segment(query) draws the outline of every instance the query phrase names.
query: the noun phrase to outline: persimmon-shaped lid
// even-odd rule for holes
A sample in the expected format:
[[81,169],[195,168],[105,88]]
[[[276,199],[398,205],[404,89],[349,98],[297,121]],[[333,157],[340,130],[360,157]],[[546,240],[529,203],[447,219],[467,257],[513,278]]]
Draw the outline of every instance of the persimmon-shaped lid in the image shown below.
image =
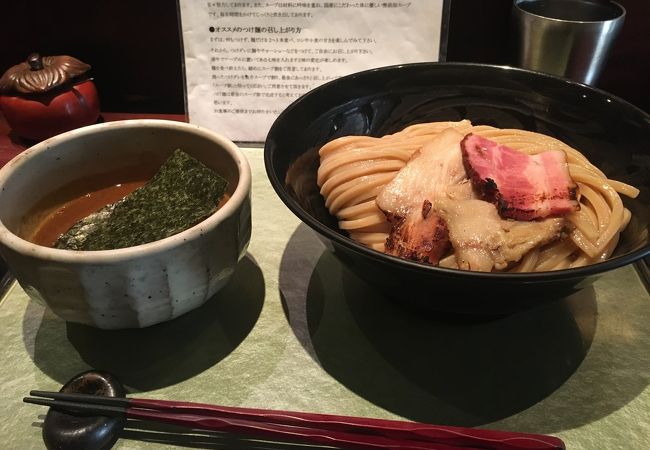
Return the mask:
[[42,57],[37,53],[31,53],[25,62],[15,65],[7,70],[0,79],[0,94],[12,95],[21,94],[37,94],[46,92],[70,82],[87,72],[92,67],[73,57],[65,55],[57,56],[46,56]]

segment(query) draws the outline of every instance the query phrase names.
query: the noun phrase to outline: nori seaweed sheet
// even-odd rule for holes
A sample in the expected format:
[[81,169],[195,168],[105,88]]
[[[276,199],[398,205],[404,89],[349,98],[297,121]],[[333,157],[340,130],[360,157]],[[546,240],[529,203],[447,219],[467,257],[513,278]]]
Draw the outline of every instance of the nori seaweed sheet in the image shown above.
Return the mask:
[[130,247],[162,239],[180,232],[202,221],[213,213],[224,194],[228,183],[224,178],[197,160],[181,150],[175,150],[173,154],[161,167],[151,180],[119,201],[103,208],[78,222],[57,240],[54,247],[77,250],[103,250]]

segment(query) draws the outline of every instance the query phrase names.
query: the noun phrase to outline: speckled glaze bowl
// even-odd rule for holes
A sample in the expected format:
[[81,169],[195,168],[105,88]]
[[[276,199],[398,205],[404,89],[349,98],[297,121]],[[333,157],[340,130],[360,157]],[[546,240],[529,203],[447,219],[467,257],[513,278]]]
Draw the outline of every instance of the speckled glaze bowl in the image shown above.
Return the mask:
[[[214,132],[187,123],[159,120],[130,120],[94,125],[64,133],[41,142],[16,157],[0,170],[0,252],[10,270],[25,291],[32,299],[45,304],[66,321],[82,323],[105,329],[138,328],[173,319],[203,304],[226,284],[247,248],[251,232],[251,207],[250,202],[251,172],[247,160],[235,144]],[[39,246],[23,239],[31,225],[30,210],[48,194],[81,177],[141,165],[159,165],[178,147],[218,172],[229,181],[228,193],[231,197],[218,211],[197,225],[165,239],[129,248],[98,251],[70,251]]]

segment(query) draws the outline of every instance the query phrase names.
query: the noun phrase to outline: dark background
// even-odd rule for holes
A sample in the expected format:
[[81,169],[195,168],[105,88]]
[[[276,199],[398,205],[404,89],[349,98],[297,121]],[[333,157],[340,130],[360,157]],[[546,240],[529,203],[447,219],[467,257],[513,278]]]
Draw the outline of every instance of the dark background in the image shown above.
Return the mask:
[[[69,54],[91,64],[104,111],[184,114],[182,55],[176,0],[70,0],[63,2],[39,0],[4,1],[0,13],[0,72],[25,59],[30,52],[36,51],[44,55]],[[480,62],[499,64],[512,64],[509,20],[512,0],[451,0],[447,61]],[[650,0],[618,0],[627,10],[627,18],[597,87],[619,96],[645,110],[650,112],[650,40],[648,32],[650,27]]]

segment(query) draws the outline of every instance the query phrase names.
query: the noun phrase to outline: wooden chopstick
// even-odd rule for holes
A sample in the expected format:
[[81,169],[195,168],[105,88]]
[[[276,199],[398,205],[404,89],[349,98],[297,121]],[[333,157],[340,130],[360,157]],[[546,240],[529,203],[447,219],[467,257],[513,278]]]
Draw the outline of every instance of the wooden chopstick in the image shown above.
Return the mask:
[[87,404],[92,404],[112,406],[116,407],[120,406],[125,408],[129,407],[131,403],[131,399],[126,397],[111,397],[91,394],[71,393],[49,391],[31,390],[29,396],[46,398],[71,402],[77,402]]
[[278,439],[283,441],[308,443],[362,450],[457,450],[461,448],[471,450],[482,450],[476,447],[460,447],[436,443],[393,439],[382,436],[350,433],[339,431],[261,422],[211,416],[203,416],[195,414],[182,414],[151,410],[94,404],[25,397],[24,402],[53,407],[57,409],[76,413],[106,415],[110,416],[123,415],[131,419],[152,421],[184,426],[188,428],[227,432]]
[[113,417],[118,416],[126,416],[128,407],[119,406],[111,406],[98,403],[89,403],[60,400],[53,400],[41,398],[26,397],[22,399],[26,403],[35,404],[43,406],[47,406],[66,411],[66,412],[81,413],[88,415],[92,414],[99,415],[109,416]]
[[[134,419],[159,421],[196,428],[241,432],[284,433],[280,437],[288,438],[299,430],[302,437],[341,432],[347,436],[337,436],[350,444],[354,441],[351,436],[363,435],[363,448],[407,448],[403,446],[395,447],[395,441],[417,443],[417,448],[433,448],[425,445],[430,444],[452,448],[470,448],[476,446],[482,449],[509,450],[532,450],[565,449],[564,444],[560,439],[550,436],[458,427],[440,426],[411,422],[319,414],[220,406],[199,403],[129,398],[106,397],[93,395],[40,391],[31,391],[29,395],[53,399],[25,398],[26,402],[102,415],[103,408],[107,408],[106,415],[124,415]],[[382,447],[378,441],[368,447],[367,438],[387,439],[392,440],[389,447]],[[328,436],[326,443],[332,444],[333,436]]]

